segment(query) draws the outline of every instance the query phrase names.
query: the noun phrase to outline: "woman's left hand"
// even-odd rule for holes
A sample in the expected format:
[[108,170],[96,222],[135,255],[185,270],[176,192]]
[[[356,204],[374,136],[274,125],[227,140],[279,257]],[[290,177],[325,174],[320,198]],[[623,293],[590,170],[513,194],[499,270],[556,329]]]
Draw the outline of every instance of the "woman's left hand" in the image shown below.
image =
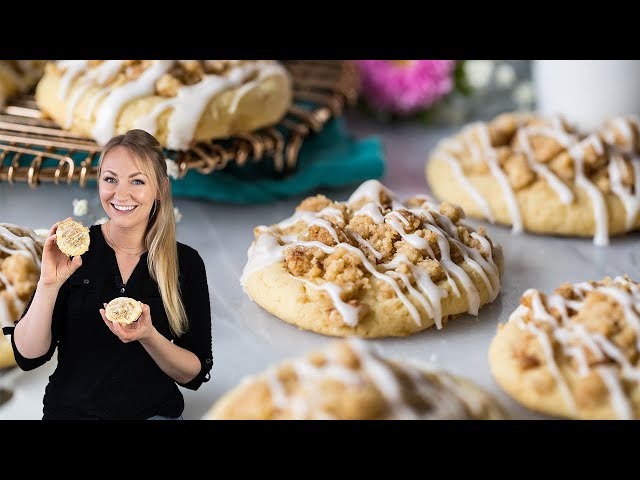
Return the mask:
[[[143,341],[151,337],[155,329],[152,322],[150,314],[150,309],[148,305],[143,303],[142,306],[142,313],[139,319],[134,323],[127,325],[122,325],[117,322],[112,322],[106,318],[104,308],[99,310],[104,322],[107,326],[122,342],[127,343],[134,341]],[[106,309],[106,302],[104,306]]]

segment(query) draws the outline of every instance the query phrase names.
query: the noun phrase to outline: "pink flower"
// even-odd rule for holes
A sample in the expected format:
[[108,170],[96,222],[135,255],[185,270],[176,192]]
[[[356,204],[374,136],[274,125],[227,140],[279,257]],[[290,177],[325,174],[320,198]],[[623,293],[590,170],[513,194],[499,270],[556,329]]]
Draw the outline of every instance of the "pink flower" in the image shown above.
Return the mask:
[[362,94],[375,109],[401,114],[409,114],[425,110],[451,91],[454,85],[453,75],[455,60],[357,60],[355,62],[359,68],[362,80]]

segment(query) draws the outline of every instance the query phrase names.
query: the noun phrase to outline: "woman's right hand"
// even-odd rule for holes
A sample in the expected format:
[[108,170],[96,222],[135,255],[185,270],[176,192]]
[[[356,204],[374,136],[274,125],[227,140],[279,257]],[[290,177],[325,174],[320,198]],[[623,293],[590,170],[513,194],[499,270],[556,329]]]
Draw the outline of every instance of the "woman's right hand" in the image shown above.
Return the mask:
[[81,256],[77,256],[72,259],[60,251],[56,242],[56,235],[57,227],[62,222],[57,222],[51,228],[49,232],[49,236],[44,244],[41,270],[40,283],[45,286],[53,286],[59,288],[82,264],[82,260]]

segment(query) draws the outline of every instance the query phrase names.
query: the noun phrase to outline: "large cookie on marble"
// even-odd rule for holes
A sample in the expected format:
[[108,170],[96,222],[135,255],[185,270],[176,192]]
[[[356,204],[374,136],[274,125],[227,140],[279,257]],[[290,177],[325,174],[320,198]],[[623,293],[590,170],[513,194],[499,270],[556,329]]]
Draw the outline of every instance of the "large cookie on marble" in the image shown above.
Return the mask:
[[528,114],[504,114],[487,123],[473,123],[459,133],[440,142],[431,155],[426,167],[426,176],[434,194],[440,199],[461,205],[468,215],[512,226],[514,231],[526,230],[541,233],[578,236],[593,236],[596,244],[607,245],[610,235],[618,235],[640,228],[640,125],[636,117],[621,117],[609,120],[600,130],[589,133],[577,131],[560,118],[544,118]]
[[573,284],[564,284],[548,295],[531,288],[523,294],[520,305],[514,312],[506,324],[500,326],[489,350],[490,367],[497,382],[515,399],[530,409],[559,416],[580,419],[640,419],[640,285],[626,277]]
[[134,129],[142,129],[155,136],[162,145],[170,149],[187,150],[194,142],[222,138],[275,124],[284,116],[291,102],[292,94],[290,78],[285,68],[277,62],[269,60],[71,60],[47,64],[45,75],[36,88],[36,99],[41,110],[52,118],[65,129],[96,140],[102,146],[112,137]]
[[205,415],[205,419],[334,419],[338,420],[453,419],[495,420],[507,418],[500,405],[488,394],[468,380],[413,363],[388,360],[359,340],[336,342],[300,358],[285,361],[261,374],[247,378],[238,386],[221,397]]
[[248,260],[241,279],[245,291],[255,302],[284,321],[325,335],[370,337],[405,336],[436,325],[440,329],[451,316],[466,312],[477,315],[480,307],[494,300],[499,293],[503,253],[481,227],[478,231],[462,223],[463,211],[447,202],[437,206],[422,195],[402,202],[378,181],[371,180],[361,185],[346,202],[334,202],[321,195],[308,198],[301,203],[292,217],[272,226],[255,227],[255,239],[248,252]]

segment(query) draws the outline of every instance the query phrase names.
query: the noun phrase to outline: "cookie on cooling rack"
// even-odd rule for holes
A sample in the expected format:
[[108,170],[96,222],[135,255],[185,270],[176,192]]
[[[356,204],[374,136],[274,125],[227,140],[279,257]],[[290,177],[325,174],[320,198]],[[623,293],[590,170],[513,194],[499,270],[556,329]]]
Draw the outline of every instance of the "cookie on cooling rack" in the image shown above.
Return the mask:
[[82,255],[89,249],[90,239],[89,228],[82,225],[82,224],[71,219],[66,219],[59,224],[56,231],[56,242],[60,250],[66,255],[73,257]]
[[607,245],[610,235],[618,235],[640,228],[640,126],[637,118],[630,116],[611,119],[600,129],[591,133],[579,132],[560,118],[544,118],[531,114],[504,114],[487,123],[474,123],[464,128],[460,133],[439,143],[427,164],[426,176],[437,198],[461,205],[469,215],[512,226],[514,231],[526,230],[541,233],[582,236],[593,236],[596,245]]
[[140,317],[142,313],[142,303],[136,300],[128,297],[117,297],[108,303],[105,309],[105,317],[110,321],[119,323],[122,325],[128,325],[137,321]]
[[466,312],[477,315],[480,307],[494,300],[501,289],[502,249],[491,240],[483,228],[477,230],[461,222],[464,214],[460,208],[445,202],[439,205],[420,195],[402,202],[377,180],[371,180],[362,184],[346,202],[334,202],[321,195],[308,198],[298,206],[293,216],[273,226],[257,226],[241,281],[246,293],[258,304],[284,321],[325,335],[370,337],[405,336],[435,325],[440,329],[451,316]]
[[154,135],[163,146],[176,150],[188,150],[193,142],[227,137],[275,124],[284,116],[291,102],[292,91],[289,73],[280,63],[269,60],[66,60],[47,64],[46,73],[36,88],[36,99],[41,110],[52,118],[65,129],[92,138],[103,146],[112,136],[134,129],[142,129]]
[[38,81],[42,76],[44,72],[45,60],[0,60],[0,106],[4,104],[8,98],[29,91]]
[[247,378],[238,386],[221,397],[205,415],[205,419],[320,419],[355,420],[417,419],[505,419],[505,414],[499,404],[489,395],[470,381],[422,365],[386,359],[359,339],[332,343],[324,348],[297,359],[285,361],[261,374]]
[[489,361],[494,377],[506,392],[528,408],[553,415],[579,419],[640,419],[640,334],[639,325],[640,285],[626,277],[562,285],[549,296],[533,288],[524,292],[519,306],[504,325],[500,325],[489,351]]

